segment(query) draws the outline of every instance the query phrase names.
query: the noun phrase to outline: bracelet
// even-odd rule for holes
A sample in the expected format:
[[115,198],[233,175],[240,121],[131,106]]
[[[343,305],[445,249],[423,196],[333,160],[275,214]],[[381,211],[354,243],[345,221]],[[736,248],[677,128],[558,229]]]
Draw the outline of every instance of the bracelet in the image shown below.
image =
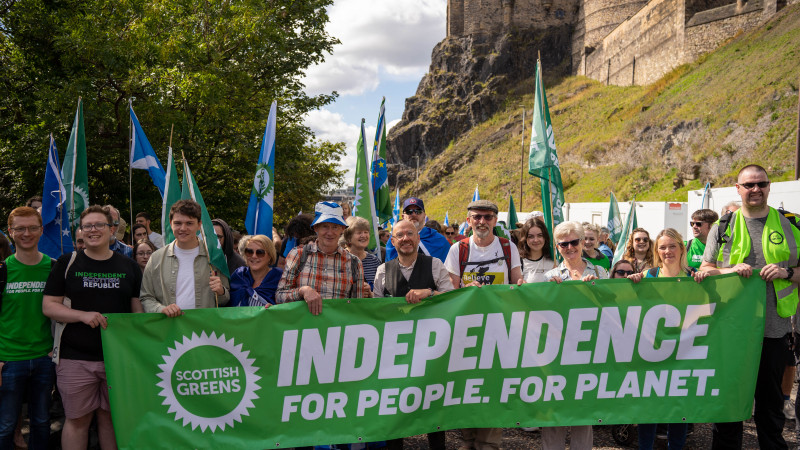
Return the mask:
[[430,289],[429,287],[430,293],[428,297],[432,297],[434,295],[434,291],[431,287]]

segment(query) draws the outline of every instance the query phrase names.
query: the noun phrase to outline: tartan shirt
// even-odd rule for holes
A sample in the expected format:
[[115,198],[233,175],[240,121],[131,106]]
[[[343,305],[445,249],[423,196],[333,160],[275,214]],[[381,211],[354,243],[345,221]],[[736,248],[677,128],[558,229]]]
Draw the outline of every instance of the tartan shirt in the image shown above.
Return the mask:
[[[301,287],[310,286],[318,292],[323,299],[354,298],[364,298],[364,279],[363,268],[359,259],[350,255],[343,247],[338,247],[335,253],[331,255],[326,254],[318,249],[316,242],[310,242],[310,252],[303,267],[297,267],[304,247],[298,246],[291,250],[286,259],[286,263],[283,275],[278,285],[275,297],[277,303],[283,303],[302,300],[299,291]],[[356,274],[357,280],[353,289],[352,271],[350,266],[352,262],[357,262]]]

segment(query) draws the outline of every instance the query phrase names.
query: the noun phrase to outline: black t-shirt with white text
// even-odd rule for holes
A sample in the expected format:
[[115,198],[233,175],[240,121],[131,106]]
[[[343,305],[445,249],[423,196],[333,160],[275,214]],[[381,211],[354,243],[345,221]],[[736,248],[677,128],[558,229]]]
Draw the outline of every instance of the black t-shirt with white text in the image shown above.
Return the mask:
[[[66,254],[60,257],[51,272],[44,289],[44,295],[69,297],[72,309],[84,311],[95,311],[103,314],[131,312],[131,298],[139,298],[142,273],[137,263],[132,259],[114,252],[108,260],[95,260],[87,256],[83,251],[79,251],[65,279],[64,273],[72,254]],[[61,342],[61,358],[78,360],[103,361],[100,327],[93,328],[81,322],[67,324],[63,332]]]

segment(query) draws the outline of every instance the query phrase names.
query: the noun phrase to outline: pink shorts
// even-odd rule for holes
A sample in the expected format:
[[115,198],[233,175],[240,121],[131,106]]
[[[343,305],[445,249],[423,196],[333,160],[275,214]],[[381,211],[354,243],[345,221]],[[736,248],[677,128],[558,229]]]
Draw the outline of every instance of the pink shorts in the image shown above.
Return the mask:
[[110,411],[106,374],[104,362],[100,361],[92,361],[61,359],[56,368],[57,382],[58,388],[61,394],[66,417],[70,419],[76,419],[84,416],[99,408]]

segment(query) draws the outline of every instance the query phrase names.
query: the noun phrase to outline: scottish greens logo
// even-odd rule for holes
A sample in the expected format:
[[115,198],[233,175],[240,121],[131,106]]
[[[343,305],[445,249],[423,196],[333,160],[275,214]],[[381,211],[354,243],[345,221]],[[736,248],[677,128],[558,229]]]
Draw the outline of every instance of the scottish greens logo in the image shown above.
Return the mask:
[[260,200],[267,196],[272,191],[273,185],[273,180],[269,165],[264,163],[259,163],[257,166],[257,171],[254,180],[253,189],[258,199]]
[[250,351],[243,351],[242,344],[236,345],[233,339],[226,340],[224,333],[218,337],[212,332],[210,336],[203,332],[198,336],[195,332],[189,337],[184,336],[183,342],[175,341],[174,348],[168,348],[168,354],[163,356],[164,363],[158,366],[162,371],[156,375],[162,380],[156,385],[162,389],[158,394],[165,398],[162,404],[168,406],[168,413],[175,413],[175,421],[182,420],[184,426],[191,425],[192,431],[199,426],[203,433],[208,429],[213,433],[218,428],[224,432],[226,426],[234,427],[234,422],[242,422],[242,416],[249,416],[249,409],[254,408],[253,400],[259,397],[254,393],[261,388],[256,382],[262,377],[256,375],[258,368],[252,365],[256,360],[248,358]]

